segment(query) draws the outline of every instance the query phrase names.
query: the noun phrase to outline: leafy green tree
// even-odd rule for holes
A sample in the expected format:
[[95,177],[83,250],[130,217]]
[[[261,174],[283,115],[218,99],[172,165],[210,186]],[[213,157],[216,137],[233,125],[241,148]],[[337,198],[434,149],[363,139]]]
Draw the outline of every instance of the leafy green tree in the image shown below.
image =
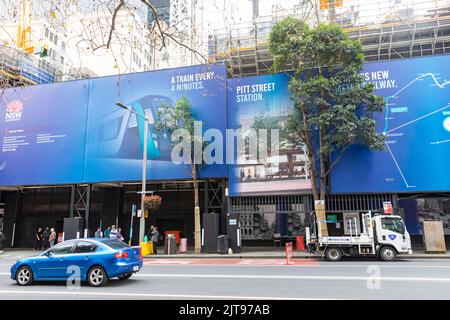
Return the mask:
[[[193,181],[194,193],[194,226],[195,248],[195,253],[200,253],[201,249],[201,234],[200,215],[198,171],[205,165],[203,157],[203,152],[207,144],[203,141],[202,132],[196,129],[196,125],[202,125],[202,122],[196,120],[191,104],[187,98],[184,96],[177,101],[175,107],[163,106],[158,110],[158,118],[156,122],[156,127],[159,132],[165,132],[171,136],[179,130],[178,133],[173,142],[172,154],[175,152],[182,155],[184,162],[190,165],[190,173]],[[180,139],[182,142],[180,145]]]
[[293,75],[288,83],[294,110],[288,121],[287,128],[298,141],[306,146],[308,158],[308,169],[311,179],[314,200],[325,200],[329,174],[349,146],[359,144],[374,150],[384,150],[385,136],[376,132],[376,123],[373,117],[374,113],[382,111],[384,100],[374,94],[374,84],[365,84],[361,71],[365,60],[360,43],[351,39],[339,26],[330,24],[320,24],[314,28],[293,17],[288,17],[274,25],[270,35],[269,48],[274,57],[274,71],[293,70]]

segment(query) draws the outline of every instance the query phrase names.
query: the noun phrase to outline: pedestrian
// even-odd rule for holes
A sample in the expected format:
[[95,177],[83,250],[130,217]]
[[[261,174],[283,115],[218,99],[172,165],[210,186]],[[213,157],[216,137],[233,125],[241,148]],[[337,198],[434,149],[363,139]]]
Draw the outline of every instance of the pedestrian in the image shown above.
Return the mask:
[[121,228],[119,227],[117,230],[117,239],[121,241],[124,241],[124,237],[123,237],[121,232]]
[[42,243],[42,245],[45,251],[49,246],[49,244],[50,230],[48,226],[47,226],[43,232]]
[[0,230],[0,254],[4,253],[3,252],[4,246],[4,244],[3,244],[6,237],[5,237],[4,233]]
[[39,227],[35,236],[35,250],[41,250],[42,248],[42,241],[43,237],[42,228]]
[[49,243],[50,247],[54,246],[54,243],[55,245],[57,235],[54,228],[51,228],[50,231]]
[[103,237],[103,233],[101,229],[101,227],[98,227],[96,232],[95,233],[95,238],[101,238]]
[[105,238],[109,238],[110,236],[111,227],[110,226],[105,230],[104,235]]
[[109,238],[117,239],[117,230],[115,226],[116,225],[112,225],[109,233]]
[[154,254],[157,254],[157,247],[158,241],[160,234],[157,227],[155,225],[151,231],[151,240],[153,243],[153,250]]

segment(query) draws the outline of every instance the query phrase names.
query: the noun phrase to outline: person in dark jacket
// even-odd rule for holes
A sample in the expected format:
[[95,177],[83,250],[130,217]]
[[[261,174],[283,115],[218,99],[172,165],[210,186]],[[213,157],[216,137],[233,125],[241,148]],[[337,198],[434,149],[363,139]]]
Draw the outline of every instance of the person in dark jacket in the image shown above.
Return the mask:
[[0,232],[0,254],[3,253],[4,245],[5,238],[6,238],[3,232],[1,230]]
[[42,228],[39,227],[36,234],[35,235],[35,250],[41,250],[42,248],[43,235]]
[[150,231],[151,239],[150,239],[153,243],[153,250],[154,254],[157,254],[157,245],[159,238],[160,234],[157,227],[152,227],[154,228]]
[[49,240],[51,232],[50,233],[50,228],[47,226],[43,232],[42,243],[43,249],[45,250],[49,248]]

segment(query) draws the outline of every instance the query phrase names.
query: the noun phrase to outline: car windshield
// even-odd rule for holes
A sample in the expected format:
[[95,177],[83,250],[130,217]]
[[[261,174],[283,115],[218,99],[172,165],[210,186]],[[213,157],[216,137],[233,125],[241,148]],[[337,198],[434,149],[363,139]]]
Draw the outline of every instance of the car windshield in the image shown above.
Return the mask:
[[106,241],[102,241],[102,243],[113,249],[120,249],[127,248],[130,246],[125,243],[117,240],[104,240]]
[[404,234],[405,230],[404,224],[402,220],[398,218],[382,218],[381,220],[383,229],[402,234]]

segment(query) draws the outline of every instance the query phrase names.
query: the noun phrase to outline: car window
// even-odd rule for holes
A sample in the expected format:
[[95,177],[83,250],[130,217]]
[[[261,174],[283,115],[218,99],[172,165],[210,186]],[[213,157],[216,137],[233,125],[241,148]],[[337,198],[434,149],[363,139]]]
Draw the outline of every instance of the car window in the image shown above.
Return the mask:
[[79,241],[76,246],[74,250],[74,253],[91,253],[96,251],[98,246],[93,243],[85,241]]
[[117,240],[105,240],[107,241],[102,241],[102,243],[109,247],[113,249],[120,249],[127,248],[130,246],[125,243]]
[[383,229],[402,234],[404,234],[405,228],[402,220],[393,218],[382,218],[381,220]]
[[57,245],[53,247],[49,250],[50,253],[55,255],[68,254],[69,254],[73,246],[74,242],[68,242],[66,243],[62,243]]

